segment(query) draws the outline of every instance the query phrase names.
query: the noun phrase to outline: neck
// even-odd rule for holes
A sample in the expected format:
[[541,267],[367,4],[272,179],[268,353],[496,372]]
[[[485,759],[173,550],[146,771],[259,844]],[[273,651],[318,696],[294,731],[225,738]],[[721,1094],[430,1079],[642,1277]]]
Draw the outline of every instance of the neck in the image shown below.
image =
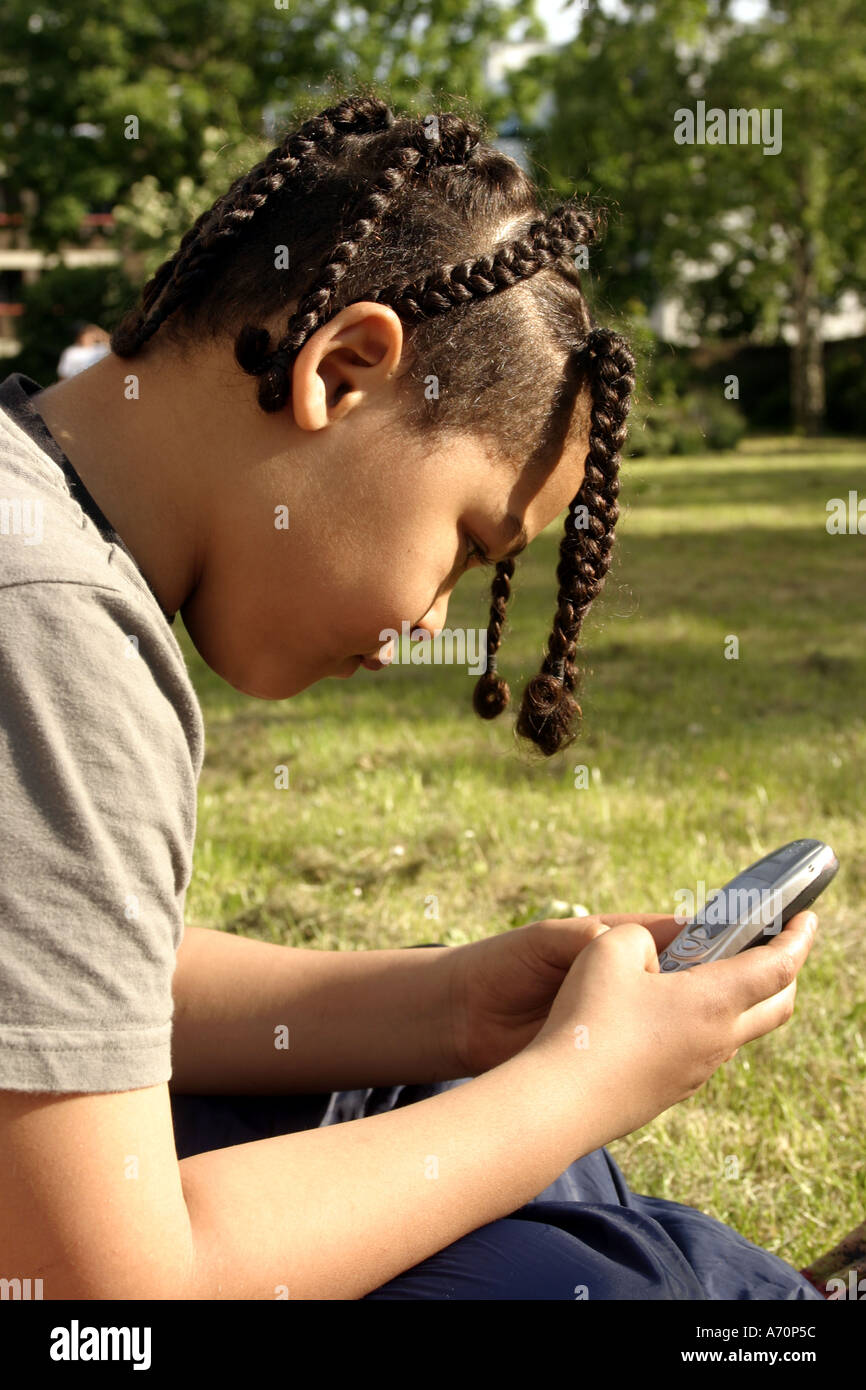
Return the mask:
[[[209,496],[198,460],[208,458],[209,439],[198,438],[194,448],[189,441],[190,421],[210,418],[191,409],[186,379],[182,404],[170,368],[157,360],[121,359],[111,353],[85,371],[35,394],[32,402],[93,497],[139,565],[166,613],[180,610],[200,580],[202,553],[199,539],[207,533],[200,499]],[[137,398],[130,398],[129,377],[137,378]]]

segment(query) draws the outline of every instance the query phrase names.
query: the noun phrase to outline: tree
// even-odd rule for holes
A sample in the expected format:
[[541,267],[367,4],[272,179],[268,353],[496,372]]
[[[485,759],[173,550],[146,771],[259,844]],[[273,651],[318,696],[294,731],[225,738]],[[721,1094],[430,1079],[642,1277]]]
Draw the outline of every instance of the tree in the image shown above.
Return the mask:
[[[750,26],[733,22],[728,4],[694,0],[622,1],[620,18],[604,12],[596,0],[590,1],[575,41],[533,61],[512,83],[515,100],[527,107],[547,87],[554,107],[547,123],[528,130],[534,159],[562,189],[578,184],[612,204],[617,215],[605,247],[599,291],[617,311],[633,300],[648,305],[666,291],[681,294],[702,331],[732,337],[778,338],[783,321],[794,324],[798,339],[792,354],[792,394],[795,424],[812,432],[824,414],[820,315],[846,289],[863,290],[866,277],[863,188],[860,174],[866,70],[866,15],[855,0],[789,0]],[[700,102],[708,109],[782,111],[782,143],[778,154],[764,154],[762,143],[675,143],[678,113]],[[693,282],[683,278],[684,260],[707,265],[708,276]]]
[[[229,184],[257,140],[263,153],[275,140],[270,138],[307,98],[318,108],[329,103],[328,86],[338,80],[377,83],[396,105],[460,93],[495,123],[499,99],[486,94],[483,77],[488,45],[521,25],[529,37],[544,34],[530,0],[363,0],[341,9],[330,0],[117,0],[49,0],[36,11],[31,0],[5,0],[3,57],[0,61],[0,173],[7,212],[22,212],[31,244],[48,251],[77,240],[83,214],[124,204],[141,180],[172,198],[182,179],[212,178],[218,190]],[[225,166],[214,169],[213,150],[225,150]]]
[[758,160],[742,158],[742,147],[727,146],[718,165],[718,192],[731,207],[740,207],[749,218],[747,262],[763,264],[766,285],[797,332],[791,356],[791,394],[795,425],[808,433],[816,432],[824,416],[825,398],[821,318],[845,289],[866,290],[866,204],[861,171],[866,125],[866,12],[856,0],[789,0],[774,4],[766,20],[758,28],[731,33],[708,77],[714,105],[769,108],[779,112],[783,132],[781,153]]

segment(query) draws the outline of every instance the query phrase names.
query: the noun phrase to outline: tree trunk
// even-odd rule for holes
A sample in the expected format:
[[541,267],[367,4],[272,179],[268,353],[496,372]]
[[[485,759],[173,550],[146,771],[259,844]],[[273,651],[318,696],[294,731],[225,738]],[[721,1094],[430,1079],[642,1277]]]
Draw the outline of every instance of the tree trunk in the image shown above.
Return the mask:
[[792,243],[793,265],[793,302],[796,336],[791,355],[791,401],[793,426],[809,435],[818,434],[823,424],[825,409],[825,379],[815,241],[811,230],[813,182],[801,165],[798,181],[798,228]]

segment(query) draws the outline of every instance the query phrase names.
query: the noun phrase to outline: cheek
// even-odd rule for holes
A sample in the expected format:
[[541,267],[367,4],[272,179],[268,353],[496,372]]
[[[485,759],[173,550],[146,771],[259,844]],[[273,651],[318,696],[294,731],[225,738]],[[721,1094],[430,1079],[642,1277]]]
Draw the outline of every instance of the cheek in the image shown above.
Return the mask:
[[430,569],[429,565],[422,569],[421,562],[406,558],[399,559],[382,555],[363,571],[358,567],[352,589],[345,594],[342,606],[347,628],[356,633],[364,634],[363,650],[369,650],[379,639],[379,633],[386,628],[401,629],[402,622],[414,623],[424,616],[433,601],[441,580]]
[[418,487],[389,491],[383,481],[373,497],[365,496],[363,510],[348,501],[332,532],[328,564],[317,568],[321,595],[342,643],[348,650],[369,651],[376,647],[383,629],[401,630],[402,622],[415,623],[426,615],[454,567],[460,540],[452,508],[445,514],[442,483],[434,490]]
[[396,546],[387,552],[383,549],[362,566],[359,556],[351,588],[344,593],[341,608],[341,621],[352,650],[369,652],[388,638],[380,635],[388,629],[401,633],[403,623],[413,625],[424,618],[434,603],[453,566],[453,555],[440,559],[438,564],[414,542],[412,548],[408,544],[402,554]]

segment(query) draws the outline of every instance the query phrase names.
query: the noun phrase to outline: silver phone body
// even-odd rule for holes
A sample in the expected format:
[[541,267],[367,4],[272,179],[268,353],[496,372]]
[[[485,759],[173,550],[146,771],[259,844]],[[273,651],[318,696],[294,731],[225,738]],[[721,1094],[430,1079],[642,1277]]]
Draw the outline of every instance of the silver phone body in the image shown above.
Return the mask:
[[834,876],[839,866],[835,853],[828,845],[816,839],[802,839],[788,843],[755,863],[724,886],[695,916],[685,923],[681,932],[659,956],[660,971],[669,972],[730,957],[775,935],[791,917],[808,908]]

